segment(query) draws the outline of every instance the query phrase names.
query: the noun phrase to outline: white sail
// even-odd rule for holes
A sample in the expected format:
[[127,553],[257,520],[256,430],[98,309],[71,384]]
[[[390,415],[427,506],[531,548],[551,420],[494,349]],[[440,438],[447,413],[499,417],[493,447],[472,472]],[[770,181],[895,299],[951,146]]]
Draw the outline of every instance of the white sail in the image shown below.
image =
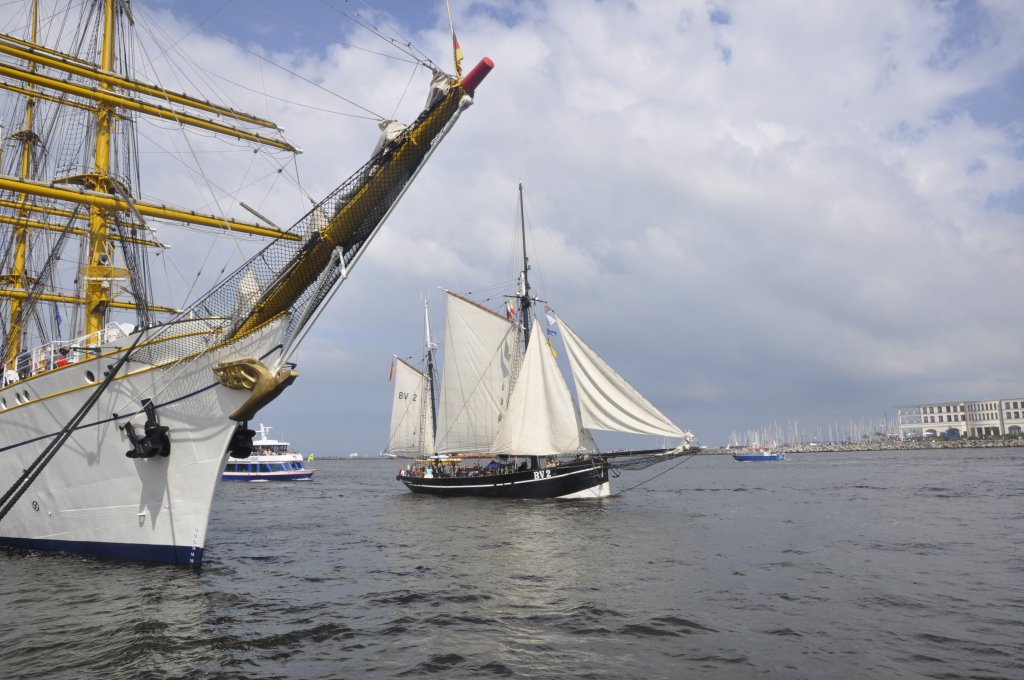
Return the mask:
[[582,423],[582,419],[578,405],[575,401],[573,403],[576,426],[579,432],[580,452],[597,452],[599,448],[596,443],[590,430],[584,427]]
[[686,438],[687,434],[669,420],[606,363],[569,328],[561,319],[556,317],[565,347],[567,351],[578,395],[582,420],[584,427],[609,431]]
[[391,420],[391,427],[387,451],[393,453],[410,453],[420,455],[429,455],[433,453],[433,418],[429,398],[429,384],[424,374],[401,359],[397,359],[395,366],[394,381],[395,388]]
[[465,298],[449,292],[447,298],[446,330],[444,344],[444,363],[437,431],[437,451],[486,452],[490,450],[505,410],[521,355],[515,326],[503,317]]
[[534,323],[528,347],[500,429],[492,447],[492,452],[522,455],[549,455],[557,453],[574,452],[580,449],[580,433],[575,410],[569,390],[546,341],[540,332],[540,323]]

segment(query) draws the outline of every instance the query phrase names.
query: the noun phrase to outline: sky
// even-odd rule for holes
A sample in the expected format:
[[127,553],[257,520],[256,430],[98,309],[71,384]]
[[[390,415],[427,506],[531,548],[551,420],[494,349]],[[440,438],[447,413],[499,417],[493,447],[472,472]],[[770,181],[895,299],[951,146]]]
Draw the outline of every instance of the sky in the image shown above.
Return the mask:
[[[470,108],[433,157],[298,353],[300,379],[257,417],[278,437],[319,455],[376,454],[386,443],[392,390],[387,380],[392,355],[418,357],[422,343],[422,300],[429,299],[437,335],[441,333],[441,287],[463,292],[493,290],[516,270],[517,184],[524,184],[532,277],[540,295],[605,359],[675,423],[692,430],[703,444],[718,445],[772,423],[807,434],[895,416],[894,404],[1024,397],[1024,48],[1024,4],[1011,0],[980,2],[867,1],[853,3],[772,1],[451,0],[466,69],[486,55],[496,63]],[[282,124],[287,138],[305,150],[297,162],[305,191],[317,197],[333,189],[365,160],[378,135],[374,114],[411,121],[425,98],[428,75],[371,34],[349,20],[358,15],[451,71],[450,36],[444,2],[278,2],[235,0],[136,0],[138,5],[196,61],[210,56],[220,83],[247,83],[237,102]],[[296,191],[244,196],[240,198],[281,224],[292,224],[305,208]]]

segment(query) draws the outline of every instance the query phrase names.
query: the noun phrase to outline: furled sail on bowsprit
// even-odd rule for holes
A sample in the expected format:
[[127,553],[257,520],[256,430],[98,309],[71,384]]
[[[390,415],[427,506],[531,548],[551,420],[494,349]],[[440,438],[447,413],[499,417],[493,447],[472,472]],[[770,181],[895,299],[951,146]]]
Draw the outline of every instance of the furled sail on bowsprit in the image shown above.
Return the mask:
[[[291,228],[288,233],[295,238],[276,240],[181,314],[181,318],[231,319],[213,337],[213,341],[224,342],[248,333],[286,312],[290,315],[286,340],[301,332],[301,325],[311,318],[309,310],[320,305],[362,254],[363,250],[438,143],[464,108],[472,103],[471,94],[479,77],[489,69],[487,61],[474,79],[455,83],[442,73],[435,74],[427,107],[414,123],[398,132],[388,125],[375,154],[367,163]],[[250,304],[238,307],[238,300],[249,300]],[[261,295],[251,295],[252,289],[261,291]]]

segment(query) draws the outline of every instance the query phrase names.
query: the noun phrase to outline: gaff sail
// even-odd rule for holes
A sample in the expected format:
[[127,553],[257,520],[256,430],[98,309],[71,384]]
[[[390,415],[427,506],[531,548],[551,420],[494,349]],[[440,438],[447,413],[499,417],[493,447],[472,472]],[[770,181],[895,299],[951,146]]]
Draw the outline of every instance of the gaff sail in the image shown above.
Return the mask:
[[448,291],[444,348],[444,362],[437,430],[437,451],[489,452],[504,415],[521,358],[517,327],[505,318],[478,304]]
[[400,453],[422,455],[431,455],[434,450],[434,433],[432,413],[430,407],[429,384],[424,374],[403,360],[396,359],[394,379],[394,396],[391,419],[391,426],[387,451],[391,453]]

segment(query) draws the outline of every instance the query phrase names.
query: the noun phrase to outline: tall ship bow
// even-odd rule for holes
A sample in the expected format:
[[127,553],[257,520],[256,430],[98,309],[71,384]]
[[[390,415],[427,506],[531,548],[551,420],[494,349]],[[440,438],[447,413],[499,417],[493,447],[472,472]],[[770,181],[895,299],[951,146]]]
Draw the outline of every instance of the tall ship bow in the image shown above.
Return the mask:
[[[476,87],[493,65],[486,59],[462,79],[434,69],[426,106],[410,125],[381,121],[382,136],[368,161],[287,230],[176,207],[144,196],[138,162],[139,128],[144,118],[286,155],[299,152],[270,121],[138,79],[127,70],[138,53],[128,41],[135,19],[127,0],[97,0],[46,13],[62,25],[77,27],[74,36],[43,28],[37,4],[31,3],[25,36],[0,35],[0,87],[4,92],[3,174],[0,179],[0,314],[3,371],[0,404],[0,546],[61,551],[198,566],[202,561],[213,494],[228,456],[245,457],[253,447],[248,421],[298,377],[293,353],[429,157],[471,101]],[[165,247],[152,226],[158,220],[270,239],[266,245],[181,310],[156,301],[149,273]],[[44,47],[42,34],[55,41]]]

